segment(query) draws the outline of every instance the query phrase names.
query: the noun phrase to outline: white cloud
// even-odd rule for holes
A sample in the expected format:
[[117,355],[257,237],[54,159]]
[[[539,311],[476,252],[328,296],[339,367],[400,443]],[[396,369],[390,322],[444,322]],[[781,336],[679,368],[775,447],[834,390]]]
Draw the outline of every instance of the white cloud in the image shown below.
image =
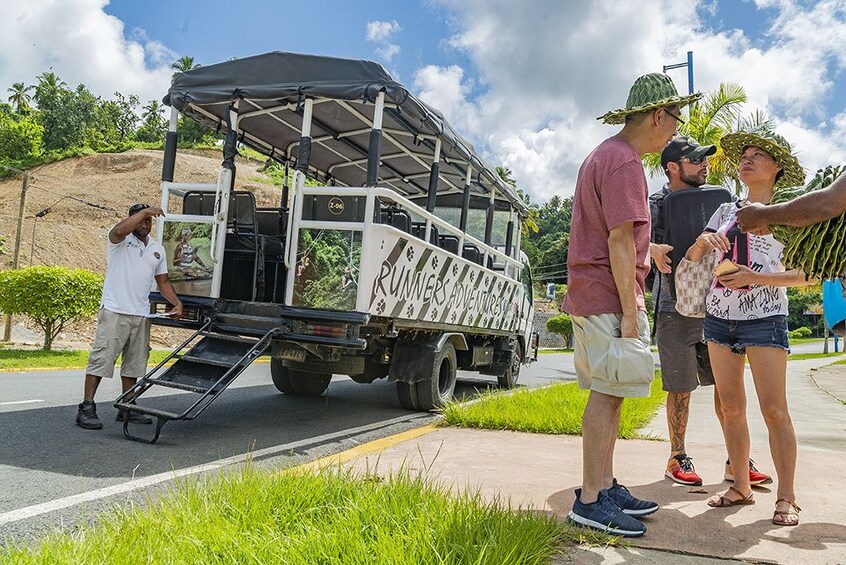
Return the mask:
[[[846,67],[846,46],[834,38],[846,36],[846,0],[825,0],[809,7],[787,0],[758,2],[777,13],[765,12],[765,36],[752,38],[741,30],[713,31],[701,17],[710,18],[716,9],[714,0],[682,3],[668,0],[647,0],[623,3],[610,0],[563,3],[556,0],[536,0],[529,11],[522,3],[506,0],[440,0],[454,13],[455,32],[448,45],[467,54],[478,77],[477,85],[467,79],[475,76],[458,67],[427,67],[418,73],[415,83],[422,98],[437,107],[481,149],[486,149],[489,163],[510,167],[520,186],[541,202],[554,194],[571,195],[580,163],[599,141],[617,132],[617,128],[601,125],[594,117],[623,106],[632,81],[641,74],[661,71],[663,65],[685,61],[687,51],[693,50],[697,90],[714,90],[722,81],[743,84],[749,98],[748,109],[763,107],[800,152],[800,158],[810,173],[821,165],[844,160],[846,142],[839,142],[846,130],[846,114],[826,120],[825,109],[834,94],[833,77]],[[680,91],[687,91],[687,69],[669,71]]]
[[402,29],[398,22],[394,20],[392,21],[371,21],[366,24],[366,37],[368,41],[379,44],[374,52],[385,61],[390,62],[401,50],[400,46],[392,41],[395,35],[399,33]]
[[52,70],[72,88],[81,83],[94,93],[110,99],[116,90],[126,94],[138,94],[142,101],[159,99],[167,92],[172,72],[169,67],[173,53],[159,42],[149,40],[143,30],[133,30],[127,37],[122,21],[103,12],[107,0],[29,0],[25,3],[14,0],[0,0],[0,78],[0,85],[22,81],[28,84],[34,83],[37,74]]

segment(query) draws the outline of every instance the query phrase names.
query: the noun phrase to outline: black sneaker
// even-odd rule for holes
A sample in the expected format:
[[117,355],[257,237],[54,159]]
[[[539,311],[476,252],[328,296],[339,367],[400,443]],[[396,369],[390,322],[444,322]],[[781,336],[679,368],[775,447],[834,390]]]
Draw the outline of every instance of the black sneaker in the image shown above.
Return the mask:
[[78,405],[78,412],[76,418],[76,424],[85,429],[102,429],[103,425],[99,419],[96,412],[96,405],[94,401],[84,401]]
[[[128,419],[130,423],[147,425],[152,423],[152,418],[141,414],[137,412],[130,411]],[[125,410],[119,410],[116,419],[119,422],[123,422],[124,418]]]
[[575,489],[576,499],[572,509],[568,515],[569,519],[578,524],[611,534],[627,537],[637,537],[643,535],[646,531],[646,526],[636,519],[623,512],[619,506],[609,497],[607,489],[599,491],[598,498],[594,503],[587,504],[580,502],[581,488]]
[[616,479],[613,479],[613,483],[611,488],[607,489],[608,495],[620,508],[626,514],[641,517],[649,515],[655,512],[659,509],[659,505],[655,502],[642,500],[634,497],[626,487],[618,483]]

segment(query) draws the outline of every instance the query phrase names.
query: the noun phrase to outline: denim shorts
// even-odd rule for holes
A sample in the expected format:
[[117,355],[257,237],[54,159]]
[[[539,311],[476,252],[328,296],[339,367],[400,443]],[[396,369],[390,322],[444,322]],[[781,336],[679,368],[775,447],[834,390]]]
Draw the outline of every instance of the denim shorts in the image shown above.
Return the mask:
[[728,320],[706,315],[703,326],[704,340],[728,347],[736,354],[746,354],[746,347],[773,347],[780,348],[790,351],[787,333],[787,317],[782,315],[749,320]]

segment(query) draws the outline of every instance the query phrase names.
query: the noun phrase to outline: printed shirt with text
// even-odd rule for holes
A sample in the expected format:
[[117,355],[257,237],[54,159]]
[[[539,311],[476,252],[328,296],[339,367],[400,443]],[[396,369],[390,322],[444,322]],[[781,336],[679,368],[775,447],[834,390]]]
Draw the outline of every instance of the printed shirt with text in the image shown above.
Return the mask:
[[[726,235],[730,243],[730,250],[718,257],[717,264],[727,258],[738,264],[760,273],[773,273],[784,272],[785,268],[781,261],[785,247],[771,235],[759,236],[740,232],[736,224],[736,215],[740,203],[727,203],[720,206],[710,219],[705,230]],[[750,320],[788,314],[788,300],[785,288],[766,285],[755,285],[735,290],[724,288],[715,277],[706,302],[706,314],[719,318],[729,320]]]

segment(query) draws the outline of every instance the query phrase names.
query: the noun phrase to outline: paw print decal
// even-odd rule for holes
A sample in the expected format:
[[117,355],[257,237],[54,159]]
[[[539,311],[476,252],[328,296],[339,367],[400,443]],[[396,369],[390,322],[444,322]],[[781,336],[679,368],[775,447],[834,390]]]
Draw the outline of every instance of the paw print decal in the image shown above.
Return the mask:
[[469,278],[469,282],[473,282],[475,278],[475,272],[473,272],[471,271]]
[[454,263],[452,268],[452,272],[453,276],[457,276],[458,272],[459,269],[457,264]]
[[437,308],[436,308],[431,311],[431,319],[434,320],[438,318],[438,312]]
[[414,312],[414,308],[413,305],[409,305],[407,309],[406,310],[406,317],[412,317]]
[[451,323],[455,323],[457,317],[457,313],[455,312],[454,311],[451,315]]
[[406,254],[408,261],[409,261],[413,260],[414,256],[414,250],[412,247],[408,247],[406,253]]
[[381,300],[377,303],[376,310],[377,315],[381,315],[385,310],[386,304],[384,300],[385,299],[379,299]]
[[437,268],[438,266],[439,260],[437,256],[433,256],[432,262],[432,266],[433,268]]

